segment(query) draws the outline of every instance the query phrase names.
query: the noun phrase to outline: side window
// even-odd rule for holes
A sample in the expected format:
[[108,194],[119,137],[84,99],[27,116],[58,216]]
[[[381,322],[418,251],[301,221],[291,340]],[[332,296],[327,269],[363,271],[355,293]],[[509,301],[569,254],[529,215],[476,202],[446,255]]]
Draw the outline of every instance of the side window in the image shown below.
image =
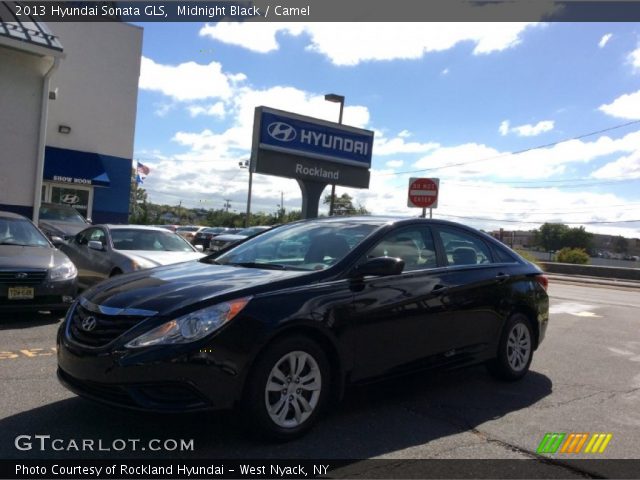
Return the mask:
[[496,262],[503,263],[516,263],[516,260],[511,254],[500,247],[494,246],[494,257]]
[[106,236],[104,231],[100,229],[96,228],[89,231],[88,231],[86,235],[87,235],[88,241],[98,241],[103,245],[107,244],[106,243]]
[[461,230],[446,228],[438,228],[438,233],[444,247],[448,265],[450,266],[484,264],[492,262],[492,258],[488,247],[482,239],[475,235]]
[[367,259],[379,257],[390,257],[401,258],[405,263],[404,271],[420,270],[430,268],[435,268],[437,265],[435,249],[433,238],[430,229],[422,226],[414,226],[400,229],[389,233],[376,245],[367,254]]
[[87,236],[88,231],[83,231],[78,233],[75,237],[75,242],[79,245],[87,245],[88,241]]

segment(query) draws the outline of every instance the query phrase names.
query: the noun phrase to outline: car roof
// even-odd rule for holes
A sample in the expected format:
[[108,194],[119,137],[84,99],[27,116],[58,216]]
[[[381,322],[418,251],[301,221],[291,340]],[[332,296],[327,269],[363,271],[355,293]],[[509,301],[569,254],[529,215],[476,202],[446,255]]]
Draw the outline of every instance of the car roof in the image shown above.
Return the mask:
[[106,228],[110,230],[139,230],[143,231],[144,230],[151,231],[166,232],[173,233],[165,228],[146,225],[139,225],[117,224],[103,224],[99,225],[92,225],[92,227],[102,227]]
[[7,211],[0,211],[0,217],[4,218],[23,219],[28,220],[28,218],[22,215]]

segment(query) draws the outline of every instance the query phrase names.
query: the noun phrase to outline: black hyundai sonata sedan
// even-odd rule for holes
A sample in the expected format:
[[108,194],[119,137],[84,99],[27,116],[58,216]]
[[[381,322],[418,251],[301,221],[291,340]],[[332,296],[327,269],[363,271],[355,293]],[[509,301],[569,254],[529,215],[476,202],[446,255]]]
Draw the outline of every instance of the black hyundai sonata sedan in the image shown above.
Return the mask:
[[83,396],[118,406],[157,411],[182,411],[239,407],[245,409],[255,426],[274,437],[288,440],[309,429],[331,397],[340,397],[345,386],[420,369],[458,367],[484,361],[493,373],[504,380],[517,380],[527,373],[534,353],[544,336],[548,320],[547,279],[539,269],[490,236],[459,224],[438,220],[373,217],[332,217],[288,224],[259,235],[218,256],[116,276],[83,293],[70,309],[58,333],[58,376],[66,387]]

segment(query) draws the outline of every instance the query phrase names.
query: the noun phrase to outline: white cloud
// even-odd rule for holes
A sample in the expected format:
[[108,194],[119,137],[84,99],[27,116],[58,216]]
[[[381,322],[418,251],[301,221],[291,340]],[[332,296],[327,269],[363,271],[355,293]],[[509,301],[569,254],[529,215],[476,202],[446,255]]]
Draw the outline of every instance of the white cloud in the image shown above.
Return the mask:
[[517,135],[522,136],[536,136],[542,133],[550,131],[554,128],[554,121],[541,121],[534,125],[528,124],[511,128]]
[[614,117],[635,120],[640,119],[640,89],[637,92],[629,94],[625,94],[617,98],[611,104],[604,104],[599,107],[600,110],[609,115]]
[[510,122],[507,120],[501,122],[499,129],[500,134],[504,136],[510,133],[514,133],[518,135],[527,137],[540,135],[542,133],[550,131],[554,128],[554,121],[541,121],[534,125],[530,124],[527,124],[514,127],[510,127]]
[[604,48],[604,47],[609,41],[612,37],[613,35],[610,33],[606,33],[608,34],[603,35],[600,40],[598,44],[599,48]]
[[326,23],[275,23],[257,24],[253,22],[237,23],[221,22],[217,24],[207,24],[201,29],[200,34],[225,43],[239,46],[260,53],[267,53],[279,49],[278,34],[298,36],[304,33],[311,39],[306,49],[328,57],[334,65],[356,65],[365,61],[373,61],[422,58],[426,53],[444,51],[452,48],[462,42],[474,43],[473,53],[477,55],[491,53],[508,49],[520,43],[522,34],[532,23]]
[[638,48],[629,54],[628,59],[632,66],[638,71],[640,71],[640,47],[638,47]]
[[390,160],[386,162],[385,165],[386,166],[393,169],[394,168],[398,168],[403,166],[404,162],[403,160]]
[[510,128],[510,122],[507,120],[505,120],[501,122],[501,123],[498,130],[499,132],[502,136],[506,136],[509,132]]
[[[429,174],[446,175],[450,178],[502,178],[541,179],[564,173],[570,164],[588,163],[598,158],[618,153],[632,153],[640,150],[640,129],[615,140],[604,135],[592,141],[573,140],[555,145],[551,147],[533,150],[512,156],[509,152],[501,152],[487,145],[472,143],[454,146],[445,146],[437,148],[417,161],[413,166],[417,169],[432,169]],[[464,165],[447,167],[459,163]]]
[[441,73],[443,75],[448,75],[450,70],[447,68],[446,68],[442,70]]
[[405,129],[398,133],[398,137],[405,138],[407,138],[411,136],[412,134],[411,132]]
[[592,177],[601,179],[625,177],[631,179],[636,178],[640,178],[640,145],[638,149],[630,155],[622,157],[605,165],[592,173]]
[[211,116],[219,118],[225,118],[225,107],[223,102],[215,102],[217,103],[208,106],[194,105],[187,107],[192,117],[203,115]]
[[405,140],[406,136],[400,135],[404,132],[401,132],[397,137],[389,139],[385,138],[377,133],[374,139],[374,144],[373,153],[380,156],[400,154],[403,153],[423,153],[434,149],[440,146],[436,143],[430,142],[426,143],[414,142],[406,142]]
[[191,61],[177,65],[165,65],[159,64],[146,57],[142,57],[139,84],[140,89],[160,92],[178,101],[189,101],[210,98],[230,98],[234,83],[240,82],[246,77],[242,74],[228,75],[223,72],[221,64],[217,62],[212,62],[206,65],[196,63]]
[[220,22],[216,24],[206,24],[199,32],[200,36],[207,37],[228,44],[239,46],[258,53],[268,53],[279,49],[279,45],[276,36],[280,33],[296,36],[300,35],[304,30],[304,24],[300,23],[272,23],[250,22],[251,26],[246,23]]

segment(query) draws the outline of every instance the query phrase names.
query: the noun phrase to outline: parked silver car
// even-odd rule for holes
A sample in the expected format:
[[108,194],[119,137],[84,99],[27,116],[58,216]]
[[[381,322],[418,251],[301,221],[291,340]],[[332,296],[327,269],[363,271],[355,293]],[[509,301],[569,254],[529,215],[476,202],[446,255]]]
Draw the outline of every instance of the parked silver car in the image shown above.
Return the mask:
[[78,270],[78,279],[80,288],[87,288],[105,279],[119,274],[132,272],[137,270],[187,261],[203,257],[201,253],[180,236],[163,228],[131,225],[97,225],[79,232],[72,241],[60,248],[71,258]]
[[48,310],[57,313],[65,311],[72,302],[77,293],[77,272],[74,265],[65,254],[56,249],[41,231],[28,219],[20,215],[0,211],[0,311]]

